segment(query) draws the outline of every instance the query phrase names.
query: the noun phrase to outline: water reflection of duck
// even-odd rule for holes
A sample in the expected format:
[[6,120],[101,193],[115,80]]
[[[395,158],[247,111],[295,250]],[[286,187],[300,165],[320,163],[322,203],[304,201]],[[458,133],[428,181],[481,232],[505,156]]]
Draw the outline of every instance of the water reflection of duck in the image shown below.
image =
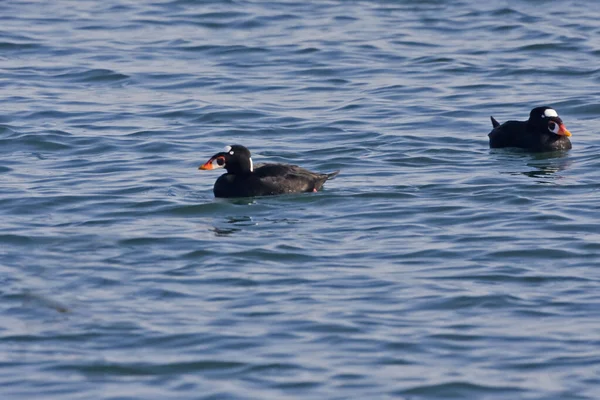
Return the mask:
[[563,122],[556,111],[550,107],[545,106],[535,108],[530,112],[529,121],[508,121],[502,124],[490,116],[493,126],[493,130],[488,134],[490,142],[490,148],[498,148],[513,147],[525,149],[534,152],[541,152],[563,150],[567,150],[573,148],[569,139],[571,134],[566,128]]
[[540,178],[549,177],[563,169],[557,166],[552,166],[546,165],[548,166],[535,166],[533,170],[527,171],[522,172],[522,174],[528,176],[532,178]]
[[556,174],[556,173],[567,169],[570,164],[570,159],[566,157],[564,152],[556,152],[552,153],[546,153],[533,156],[532,160],[526,165],[534,169],[522,172],[522,174],[533,178],[549,178]]
[[325,174],[312,172],[296,165],[280,164],[264,164],[254,169],[250,151],[246,147],[239,145],[226,146],[225,151],[216,154],[198,169],[209,170],[220,168],[225,168],[227,172],[218,178],[213,189],[215,197],[250,197],[305,192],[315,192],[321,189],[324,183],[337,175],[339,171]]

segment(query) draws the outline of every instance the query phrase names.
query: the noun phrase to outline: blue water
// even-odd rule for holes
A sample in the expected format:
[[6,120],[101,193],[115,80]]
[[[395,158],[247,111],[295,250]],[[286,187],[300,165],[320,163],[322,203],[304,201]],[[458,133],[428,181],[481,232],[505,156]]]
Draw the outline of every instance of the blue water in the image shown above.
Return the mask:
[[[0,1],[0,398],[5,399],[507,399],[600,399],[600,146],[598,118],[600,111],[600,9],[595,1],[322,1],[69,1]],[[318,193],[238,200],[215,200],[211,188],[219,173],[196,169],[211,156],[233,142],[252,149],[254,162],[290,162],[317,171],[343,170]],[[489,118],[526,120],[531,107],[553,105],[573,135],[572,151],[537,155],[488,148]]]

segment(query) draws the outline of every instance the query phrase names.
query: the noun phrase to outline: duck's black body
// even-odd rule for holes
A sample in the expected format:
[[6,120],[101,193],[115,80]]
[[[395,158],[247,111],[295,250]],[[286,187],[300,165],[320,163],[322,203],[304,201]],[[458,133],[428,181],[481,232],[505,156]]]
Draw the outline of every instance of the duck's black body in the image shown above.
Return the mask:
[[501,124],[492,117],[491,118],[493,129],[488,135],[490,142],[490,148],[502,148],[511,147],[524,149],[533,152],[542,152],[551,151],[568,150],[572,148],[571,142],[568,137],[572,135],[566,128],[556,112],[551,107],[539,107],[532,110],[528,121],[508,121]]
[[250,197],[303,192],[315,192],[321,189],[325,181],[337,175],[339,171],[329,174],[325,174],[315,173],[294,165],[276,164],[264,164],[250,173],[241,175],[228,173],[221,175],[216,181],[213,189],[215,197]]
[[306,192],[315,192],[321,189],[325,181],[336,176],[339,171],[327,174],[315,173],[295,165],[279,164],[264,164],[254,169],[252,163],[249,150],[238,144],[227,148],[225,152],[216,154],[199,169],[206,169],[225,168],[227,172],[219,177],[215,183],[213,190],[215,197],[227,198],[240,197],[251,197]]

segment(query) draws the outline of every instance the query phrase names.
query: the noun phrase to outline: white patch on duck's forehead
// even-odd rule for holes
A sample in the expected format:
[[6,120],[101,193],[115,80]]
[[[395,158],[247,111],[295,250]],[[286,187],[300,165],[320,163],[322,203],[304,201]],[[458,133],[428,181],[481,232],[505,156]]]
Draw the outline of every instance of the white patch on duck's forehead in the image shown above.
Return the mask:
[[558,113],[553,109],[546,109],[544,112],[544,116],[547,117],[558,117]]
[[224,151],[225,152],[229,153],[231,155],[235,154],[234,153],[231,146],[227,145],[229,146],[225,146]]
[[253,162],[250,156],[249,160],[250,166],[250,171],[253,172]]

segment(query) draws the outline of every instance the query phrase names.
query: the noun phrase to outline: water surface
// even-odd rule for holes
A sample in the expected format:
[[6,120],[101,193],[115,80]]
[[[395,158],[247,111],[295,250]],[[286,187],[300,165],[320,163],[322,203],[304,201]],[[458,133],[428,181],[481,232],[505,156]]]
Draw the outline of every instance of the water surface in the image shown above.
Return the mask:
[[[600,195],[597,127],[600,42],[600,11],[595,2],[478,1],[191,1],[60,1],[47,3],[8,1],[0,3],[0,281],[0,394],[9,399],[283,399],[597,399],[600,395]],[[213,154],[232,142],[250,147],[255,162],[286,162],[321,171],[343,170],[320,193],[237,200],[214,200],[211,187],[219,174],[196,169]],[[554,105],[572,133],[572,151],[536,155],[488,148],[489,119],[526,119],[532,107]]]

